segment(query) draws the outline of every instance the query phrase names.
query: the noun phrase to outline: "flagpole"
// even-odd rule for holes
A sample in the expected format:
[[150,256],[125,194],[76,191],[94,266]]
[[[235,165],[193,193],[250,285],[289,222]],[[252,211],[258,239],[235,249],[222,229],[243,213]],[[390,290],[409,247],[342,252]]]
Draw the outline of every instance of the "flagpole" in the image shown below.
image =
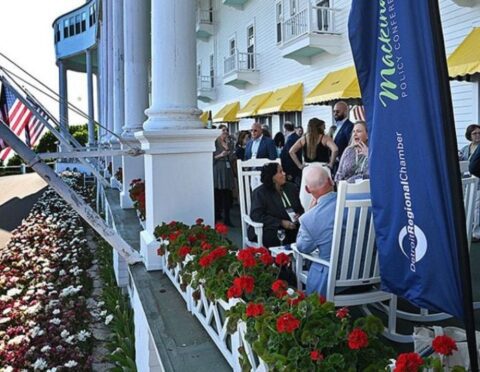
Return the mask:
[[466,331],[470,361],[470,370],[474,372],[478,372],[478,363],[474,317],[470,265],[468,244],[466,232],[466,227],[465,214],[462,197],[461,176],[459,168],[457,145],[451,96],[450,86],[448,78],[448,70],[445,55],[445,50],[438,0],[429,0],[429,8],[431,12],[431,29],[433,37],[433,43],[437,58],[433,58],[437,64],[438,80],[440,91],[440,102],[442,106],[443,116],[442,122],[445,144],[447,168],[453,172],[450,178],[450,185],[452,193],[453,206],[456,240],[459,244],[458,251],[460,274],[463,295],[464,321]]

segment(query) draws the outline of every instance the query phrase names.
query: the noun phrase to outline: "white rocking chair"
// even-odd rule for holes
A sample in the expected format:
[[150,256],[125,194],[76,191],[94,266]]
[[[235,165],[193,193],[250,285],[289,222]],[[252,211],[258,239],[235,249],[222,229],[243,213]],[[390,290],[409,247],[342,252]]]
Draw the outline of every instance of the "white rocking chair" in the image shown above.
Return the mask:
[[[242,238],[243,247],[250,246],[258,247],[263,246],[263,224],[258,222],[253,221],[250,217],[251,201],[253,189],[257,187],[261,184],[260,180],[261,168],[264,164],[272,162],[280,163],[279,159],[274,160],[266,159],[252,159],[245,161],[237,161],[237,167],[239,190],[239,198],[241,218]],[[252,242],[248,240],[248,228],[250,225],[254,230],[257,237],[257,242]]]
[[[379,289],[380,277],[377,250],[375,246],[375,234],[371,210],[370,187],[369,179],[352,185],[344,181],[340,182],[338,186],[337,200],[330,262],[320,259],[316,254],[303,254],[293,247],[296,258],[295,266],[297,278],[297,284],[300,290],[306,283],[308,271],[304,269],[303,260],[307,260],[325,265],[329,268],[326,299],[332,302],[337,306],[347,306],[364,305],[388,301],[388,326],[385,331],[385,336],[397,342],[412,342],[411,336],[405,336],[396,333],[396,308],[397,296]],[[356,291],[341,291],[347,289],[356,287]]]

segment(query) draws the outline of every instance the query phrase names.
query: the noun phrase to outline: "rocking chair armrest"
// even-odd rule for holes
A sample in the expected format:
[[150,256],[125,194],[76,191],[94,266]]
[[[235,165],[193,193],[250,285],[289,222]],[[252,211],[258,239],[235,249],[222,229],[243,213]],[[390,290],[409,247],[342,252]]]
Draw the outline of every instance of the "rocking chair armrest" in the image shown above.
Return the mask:
[[243,218],[244,222],[251,226],[255,229],[255,232],[257,232],[257,229],[263,229],[263,223],[256,222],[252,220],[250,216],[246,215],[243,215]]
[[294,251],[294,255],[297,261],[301,256],[301,259],[304,259],[313,262],[318,263],[325,266],[330,267],[330,262],[326,260],[322,259],[316,255],[310,253],[306,253],[300,252],[296,246],[297,245],[292,244],[292,250]]

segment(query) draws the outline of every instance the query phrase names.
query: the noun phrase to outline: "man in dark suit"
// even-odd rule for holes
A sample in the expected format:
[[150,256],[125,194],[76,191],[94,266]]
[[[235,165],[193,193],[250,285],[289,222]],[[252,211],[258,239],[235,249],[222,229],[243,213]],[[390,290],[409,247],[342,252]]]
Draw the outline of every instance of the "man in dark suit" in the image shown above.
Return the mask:
[[262,125],[259,123],[253,123],[251,129],[251,140],[247,143],[245,153],[245,161],[254,158],[267,158],[274,161],[277,157],[277,152],[275,144],[273,140],[263,135],[262,130]]
[[348,146],[353,128],[353,124],[348,118],[348,105],[345,101],[340,101],[335,104],[333,110],[333,114],[336,124],[336,128],[333,139],[338,148],[338,158],[340,159],[346,147]]
[[[300,184],[302,172],[296,165],[293,161],[289,153],[289,151],[291,148],[298,140],[300,138],[296,132],[293,124],[288,121],[284,123],[284,132],[286,140],[283,148],[280,155],[282,167],[287,176],[287,180],[296,184],[300,188]],[[296,154],[299,159],[302,159],[302,150],[300,149]]]

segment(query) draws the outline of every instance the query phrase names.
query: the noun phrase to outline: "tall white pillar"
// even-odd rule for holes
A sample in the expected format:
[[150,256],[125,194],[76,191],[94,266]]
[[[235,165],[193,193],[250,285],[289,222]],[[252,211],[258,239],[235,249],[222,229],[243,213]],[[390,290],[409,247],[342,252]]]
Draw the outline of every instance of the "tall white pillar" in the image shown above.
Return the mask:
[[[150,2],[146,0],[124,1],[124,53],[125,61],[124,67],[125,109],[125,123],[123,127],[122,140],[132,146],[140,146],[140,142],[135,138],[134,133],[141,130],[146,118],[145,111],[148,107],[148,72],[150,45]],[[120,195],[120,203],[123,208],[133,208],[133,203],[129,195],[129,186],[132,180],[139,178],[144,179],[144,165],[143,156],[134,157],[122,156],[123,177],[122,184],[122,191]],[[129,148],[122,145],[123,150]]]
[[[111,138],[111,134],[114,130],[113,119],[113,108],[114,104],[113,93],[114,86],[113,81],[113,62],[114,58],[113,47],[113,14],[112,9],[114,0],[107,0],[102,2],[106,10],[106,51],[105,49],[107,66],[106,81],[106,93],[105,97],[106,109],[106,126],[109,131],[106,131],[105,139],[105,143],[109,143]],[[106,170],[112,162],[112,157],[108,155],[105,159]]]
[[63,61],[59,60],[57,62],[59,73],[59,108],[60,128],[60,132],[65,136],[63,137],[68,138],[68,130],[69,125],[68,120],[68,93],[67,74],[67,70],[65,65]]
[[93,79],[92,50],[87,48],[86,55],[86,59],[87,81],[87,89],[88,111],[88,146],[95,146],[95,136],[94,113],[94,98]]
[[196,0],[152,0],[152,105],[147,111],[148,119],[144,126],[144,132],[135,133],[142,143],[142,147],[146,152],[145,161],[146,209],[146,229],[141,234],[141,250],[147,270],[161,269],[161,262],[156,254],[157,243],[153,234],[155,227],[163,222],[177,220],[191,225],[199,216],[212,225],[214,221],[212,154],[214,147],[214,140],[218,132],[203,129],[199,117],[201,111],[197,109],[196,96],[196,48],[195,25]]
[[[113,127],[115,135],[121,136],[125,118],[124,105],[124,46],[123,42],[124,38],[123,29],[123,0],[113,0],[112,3],[113,43]],[[112,159],[112,183],[115,183],[115,174],[122,165],[122,156],[114,156]],[[112,136],[110,142],[113,148],[119,148],[120,145],[118,137]]]
[[472,122],[475,123],[480,123],[480,80],[477,80],[472,82],[472,87],[473,91],[472,98]]

